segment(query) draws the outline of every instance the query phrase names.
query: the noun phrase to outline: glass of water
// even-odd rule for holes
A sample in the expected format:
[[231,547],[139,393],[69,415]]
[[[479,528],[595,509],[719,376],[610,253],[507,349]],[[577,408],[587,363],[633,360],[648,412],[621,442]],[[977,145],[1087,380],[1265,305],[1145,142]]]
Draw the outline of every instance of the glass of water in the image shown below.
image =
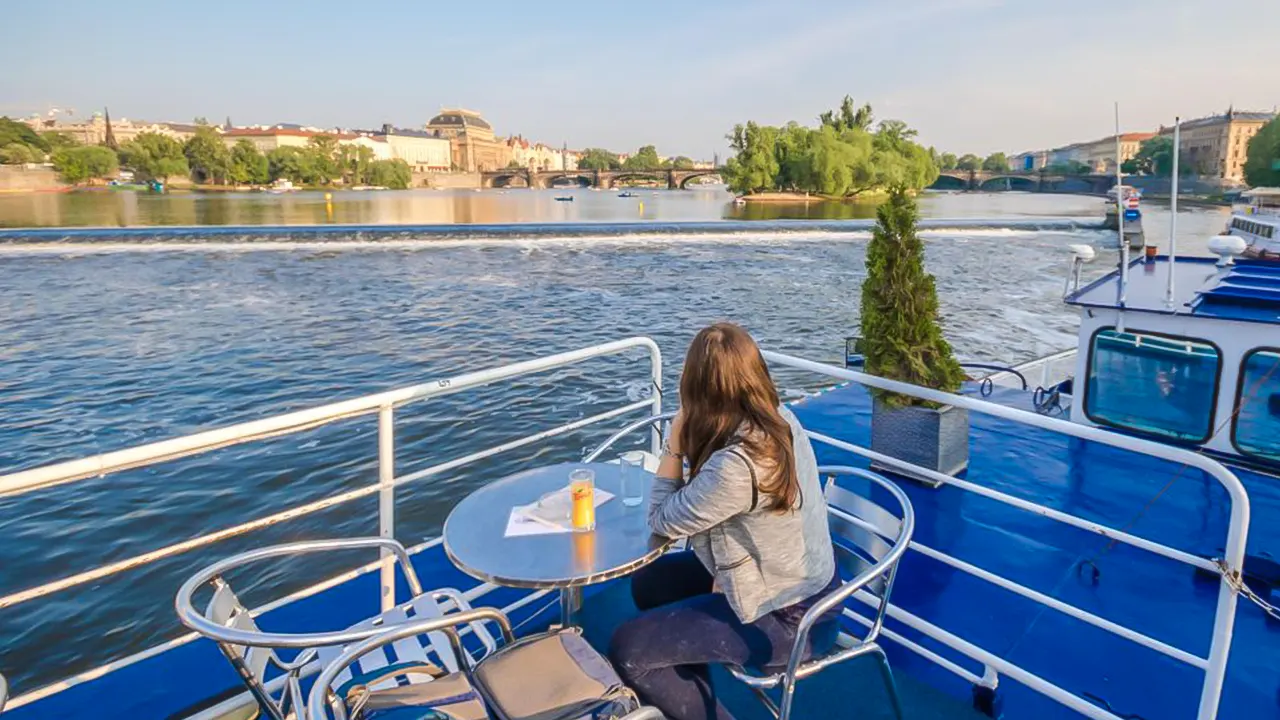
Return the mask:
[[619,458],[621,478],[620,489],[623,506],[632,507],[639,505],[643,499],[644,467],[645,454],[640,451],[631,451],[620,454]]

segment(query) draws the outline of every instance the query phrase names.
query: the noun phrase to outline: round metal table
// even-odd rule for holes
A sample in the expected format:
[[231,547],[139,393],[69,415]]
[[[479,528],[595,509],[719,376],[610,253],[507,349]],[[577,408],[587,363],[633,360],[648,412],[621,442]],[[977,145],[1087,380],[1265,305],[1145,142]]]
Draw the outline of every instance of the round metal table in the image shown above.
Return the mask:
[[[641,469],[643,500],[632,508],[623,504],[620,489],[620,465],[604,463],[565,463],[537,468],[511,475],[479,488],[453,508],[445,523],[443,534],[445,553],[458,568],[477,579],[503,586],[561,590],[562,623],[574,624],[583,586],[625,576],[658,558],[673,541],[653,534],[647,524],[647,508],[653,474]],[[595,486],[615,495],[596,509],[596,529],[588,532],[566,532],[504,537],[512,507],[532,504],[545,494],[567,486],[571,470],[585,468],[595,471]]]

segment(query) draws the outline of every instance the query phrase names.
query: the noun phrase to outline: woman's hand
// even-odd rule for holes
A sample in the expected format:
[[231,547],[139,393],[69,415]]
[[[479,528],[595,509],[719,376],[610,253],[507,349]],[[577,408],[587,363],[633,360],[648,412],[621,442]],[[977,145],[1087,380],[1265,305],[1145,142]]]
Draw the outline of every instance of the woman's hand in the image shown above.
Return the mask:
[[673,454],[682,457],[683,453],[680,442],[684,420],[683,408],[676,413],[671,422],[666,443],[668,450]]

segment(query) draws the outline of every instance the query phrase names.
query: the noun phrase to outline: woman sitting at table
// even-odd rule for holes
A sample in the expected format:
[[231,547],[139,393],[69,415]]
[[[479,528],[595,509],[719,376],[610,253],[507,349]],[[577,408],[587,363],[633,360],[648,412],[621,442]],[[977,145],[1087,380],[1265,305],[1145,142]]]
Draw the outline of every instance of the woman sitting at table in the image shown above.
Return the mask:
[[[632,596],[642,614],[617,628],[609,654],[622,678],[648,703],[674,720],[732,717],[714,697],[708,663],[774,668],[786,664],[801,618],[811,606],[838,586],[832,542],[813,449],[796,417],[781,404],[761,353],[748,333],[736,325],[721,322],[699,332],[688,350],[680,383],[681,409],[673,421],[652,490],[648,519],[653,532],[669,537],[689,537],[692,551],[669,553],[632,576]],[[809,636],[809,653],[824,653],[834,645],[839,610],[821,618]]]

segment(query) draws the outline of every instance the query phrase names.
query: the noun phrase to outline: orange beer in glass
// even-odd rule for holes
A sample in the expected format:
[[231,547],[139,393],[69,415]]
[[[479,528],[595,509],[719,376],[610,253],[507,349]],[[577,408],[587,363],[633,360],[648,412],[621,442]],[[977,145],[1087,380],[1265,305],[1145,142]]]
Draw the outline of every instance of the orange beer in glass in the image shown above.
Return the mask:
[[594,472],[589,469],[575,469],[570,474],[571,516],[571,522],[573,530],[583,532],[594,530],[595,526],[594,481]]

